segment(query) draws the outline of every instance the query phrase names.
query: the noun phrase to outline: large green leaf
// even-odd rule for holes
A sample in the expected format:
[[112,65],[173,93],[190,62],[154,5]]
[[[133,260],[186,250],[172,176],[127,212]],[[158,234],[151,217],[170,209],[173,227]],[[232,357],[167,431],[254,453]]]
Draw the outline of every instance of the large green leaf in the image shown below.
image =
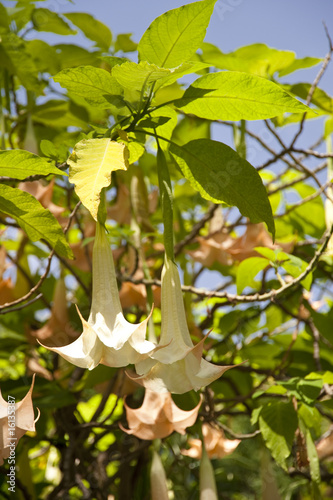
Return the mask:
[[297,415],[294,409],[292,402],[285,403],[283,402],[270,402],[261,408],[259,419],[259,426],[264,440],[273,457],[280,466],[286,469],[286,459],[290,454],[295,432],[298,425]]
[[190,59],[191,57],[200,46],[205,36],[206,31],[216,0],[206,0],[185,5],[179,8],[168,11],[157,18],[153,21],[141,39],[138,46],[139,57],[141,61],[146,61],[160,67],[173,68]]
[[67,175],[67,174],[51,164],[44,159],[30,152],[22,150],[12,150],[8,151],[0,151],[0,176],[7,176],[16,179],[22,180],[31,175],[46,175],[50,174]]
[[109,185],[111,181],[111,172],[117,170],[126,170],[128,167],[128,151],[124,144],[119,143],[106,138],[102,139],[85,139],[76,144],[72,153],[67,162],[70,166],[69,173],[69,179],[75,186],[75,190],[77,194],[82,202],[90,212],[93,217],[96,221],[99,207],[101,190]]
[[114,77],[113,77],[105,70],[91,66],[80,66],[82,67],[65,69],[58,73],[53,79],[69,91],[83,98],[92,105],[104,108],[109,108],[111,104],[116,105],[121,105],[122,103],[120,95],[122,94],[122,89]]
[[195,189],[199,191],[203,197],[216,203],[224,203],[237,206],[242,214],[255,223],[264,221],[274,238],[275,229],[272,212],[266,191],[259,174],[254,167],[228,146],[219,142],[208,139],[197,139],[189,142],[180,147],[173,143],[170,147],[170,151],[176,160],[184,175]]
[[98,20],[97,20],[91,15],[87,13],[77,12],[67,13],[64,16],[68,19],[84,33],[86,37],[95,42],[96,42],[96,45],[107,51],[111,45],[112,39],[112,34],[109,28],[104,24]]
[[240,72],[219,72],[205,75],[196,80],[185,92],[182,98],[176,100],[174,104],[183,111],[187,113],[192,113],[199,117],[214,120],[226,120],[237,121],[242,119],[247,120],[255,120],[269,118],[279,115],[285,112],[306,112],[309,108],[298,101],[274,83],[258,76]]
[[27,234],[32,241],[37,241],[43,239],[47,241],[62,257],[68,258],[72,258],[72,252],[66,240],[61,227],[58,222],[48,209],[43,208],[41,204],[30,194],[19,189],[10,187],[0,183],[0,211],[9,216],[15,219],[20,226]]
[[267,45],[259,43],[242,47],[230,53],[224,53],[218,48],[212,44],[205,42],[202,46],[202,60],[213,65],[218,68],[234,71],[240,71],[255,74],[264,77],[271,76],[276,72],[292,64],[295,58],[295,53],[290,51],[284,51],[269,47]]

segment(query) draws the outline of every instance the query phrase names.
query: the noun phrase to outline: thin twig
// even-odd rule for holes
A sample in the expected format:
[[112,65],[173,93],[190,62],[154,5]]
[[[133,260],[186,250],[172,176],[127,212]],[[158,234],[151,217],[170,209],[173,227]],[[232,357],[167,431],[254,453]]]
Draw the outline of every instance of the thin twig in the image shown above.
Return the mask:
[[[333,224],[331,229],[325,233],[323,243],[319,249],[315,252],[314,256],[304,271],[296,278],[288,283],[285,284],[278,289],[274,289],[269,292],[261,294],[257,293],[252,295],[244,295],[232,294],[225,292],[221,292],[205,290],[186,285],[182,285],[182,291],[192,293],[202,297],[210,298],[214,297],[215,298],[225,299],[231,303],[239,302],[243,303],[258,302],[273,300],[277,297],[283,294],[288,290],[299,284],[309,273],[313,271],[317,264],[321,255],[325,252],[328,242],[333,232]],[[161,286],[161,281],[153,279],[149,280],[144,279],[140,280],[135,280],[127,276],[117,276],[122,281],[128,281],[134,284],[140,284]]]
[[[36,285],[32,287],[28,293],[16,300],[11,302],[0,305],[0,312],[13,306],[20,304],[29,300],[32,295],[39,289],[45,280],[50,270],[51,264],[52,259],[55,253],[54,248],[48,256],[48,262],[45,271],[40,278]],[[64,230],[64,235],[68,232],[71,222],[76,212],[81,204],[79,201],[70,215],[66,228]]]

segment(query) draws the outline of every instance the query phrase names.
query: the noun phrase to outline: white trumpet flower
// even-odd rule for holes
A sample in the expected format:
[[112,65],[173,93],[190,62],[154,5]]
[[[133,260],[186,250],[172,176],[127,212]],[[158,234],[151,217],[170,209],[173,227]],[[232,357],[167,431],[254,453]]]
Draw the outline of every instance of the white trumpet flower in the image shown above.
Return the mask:
[[234,366],[218,366],[210,363],[202,358],[204,338],[195,346],[193,345],[187,325],[180,280],[177,266],[166,256],[162,273],[161,312],[162,322],[161,326],[160,345],[161,349],[152,352],[147,359],[136,363],[136,369],[138,376],[134,379],[150,390],[157,392],[168,392],[181,394],[193,389],[197,390],[208,385]]
[[93,279],[92,292],[92,303],[89,318],[85,321],[77,308],[83,327],[83,333],[71,344],[61,347],[54,347],[44,346],[60,355],[68,361],[79,367],[93,369],[100,363],[112,367],[121,367],[136,363],[148,356],[156,347],[153,343],[145,340],[147,325],[150,316],[139,324],[132,324],[125,319],[120,302],[112,254],[106,235],[104,227],[97,221],[96,233],[93,251],[93,264],[92,275]]

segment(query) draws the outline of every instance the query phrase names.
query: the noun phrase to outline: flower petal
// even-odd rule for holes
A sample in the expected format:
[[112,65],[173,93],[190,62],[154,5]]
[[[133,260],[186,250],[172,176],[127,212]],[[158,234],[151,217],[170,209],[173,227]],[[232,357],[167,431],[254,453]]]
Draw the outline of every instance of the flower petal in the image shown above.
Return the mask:
[[161,329],[160,344],[170,344],[166,349],[159,351],[152,357],[159,361],[167,363],[167,359],[175,361],[182,359],[193,346],[187,324],[179,274],[177,267],[171,260],[165,257],[161,280],[162,282],[161,303],[162,301],[161,310],[162,322]]
[[71,344],[61,347],[55,347],[45,346],[38,341],[42,346],[58,354],[71,363],[79,367],[91,370],[97,366],[101,359],[103,351],[103,344],[101,343],[94,330],[84,319],[81,315],[78,309],[77,309],[83,325],[83,333]]
[[181,410],[173,401],[170,393],[157,393],[146,389],[145,396],[141,407],[136,409],[131,408],[124,402],[128,424],[130,428],[129,430],[125,429],[120,425],[121,429],[130,434],[132,434],[142,439],[160,439],[169,435],[174,431],[185,434],[185,428],[194,424],[197,418],[198,413],[202,400],[202,396],[197,406],[193,410],[187,411]]
[[[122,366],[139,361],[142,354],[146,354],[154,350],[156,346],[152,343],[145,340],[148,321],[152,313],[140,324],[132,324],[125,319],[120,302],[112,253],[110,246],[107,239],[104,227],[97,221],[96,230],[96,234],[93,252],[93,283],[91,312],[89,317],[88,322],[93,328],[100,340],[105,346],[115,349],[116,352],[109,351],[105,351],[103,356],[104,362],[110,366]],[[125,347],[126,341],[129,341],[130,345]],[[121,348],[125,349],[120,353]]]

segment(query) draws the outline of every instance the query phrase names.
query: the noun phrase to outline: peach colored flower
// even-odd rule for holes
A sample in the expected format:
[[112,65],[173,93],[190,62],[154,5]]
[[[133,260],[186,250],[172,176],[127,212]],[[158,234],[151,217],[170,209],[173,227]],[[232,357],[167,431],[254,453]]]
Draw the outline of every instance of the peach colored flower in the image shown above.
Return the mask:
[[59,219],[61,214],[65,211],[65,208],[57,205],[52,202],[53,192],[55,180],[54,178],[50,183],[44,186],[41,181],[23,182],[19,183],[18,188],[30,194],[36,198],[41,204],[45,208],[49,209],[54,216]]
[[39,413],[36,419],[34,417],[34,411],[32,401],[32,394],[35,376],[33,376],[31,387],[25,397],[18,403],[8,397],[8,401],[4,400],[0,391],[0,465],[2,465],[5,459],[9,458],[17,445],[20,438],[28,431],[35,431],[35,423],[39,417]]
[[47,322],[40,328],[36,330],[30,330],[28,335],[43,342],[51,347],[60,346],[66,342],[72,341],[80,335],[71,326],[68,313],[68,309],[66,295],[66,289],[64,280],[62,277],[57,280],[54,291],[53,302],[51,310],[51,315]]
[[[215,428],[206,423],[202,424],[202,431],[206,450],[209,458],[222,458],[232,453],[236,448],[240,442],[240,440],[229,440],[225,438],[223,431]],[[202,452],[202,441],[199,439],[189,438],[188,441],[190,448],[181,450],[181,453],[192,458],[201,458]]]
[[254,256],[259,256],[254,247],[261,246],[274,249],[280,247],[286,252],[290,252],[294,245],[294,240],[286,243],[282,242],[273,245],[272,239],[262,222],[258,224],[248,224],[246,231],[242,236],[235,238],[232,237],[223,229],[205,238],[199,236],[196,240],[199,244],[199,248],[195,250],[186,252],[195,260],[210,268],[215,263],[219,263],[222,265],[230,265],[235,261],[241,261]]
[[129,429],[128,430],[120,425],[123,431],[129,434],[132,434],[142,439],[150,440],[162,438],[169,436],[174,431],[184,435],[186,427],[192,426],[196,421],[199,409],[202,402],[202,397],[194,409],[187,411],[181,410],[173,401],[170,393],[157,393],[146,389],[144,400],[141,407],[137,409],[132,409],[124,402]]

